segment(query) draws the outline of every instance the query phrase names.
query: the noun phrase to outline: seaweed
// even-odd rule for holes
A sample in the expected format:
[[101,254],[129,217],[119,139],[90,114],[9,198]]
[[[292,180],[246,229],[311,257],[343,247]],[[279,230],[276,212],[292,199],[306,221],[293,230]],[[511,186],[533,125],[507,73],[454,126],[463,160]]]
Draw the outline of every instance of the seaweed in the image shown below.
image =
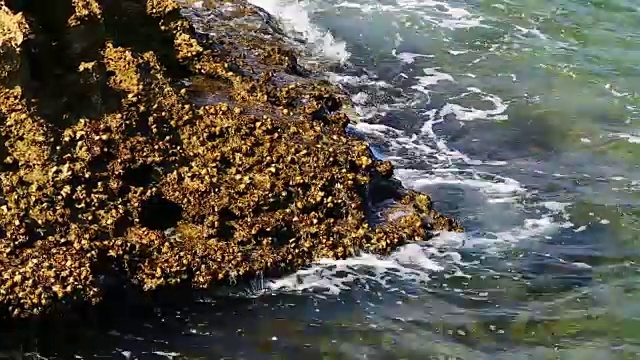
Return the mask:
[[[461,231],[459,223],[435,211],[427,195],[405,189],[392,179],[393,167],[389,162],[374,160],[366,143],[344,134],[349,118],[340,111],[344,96],[337,88],[314,77],[297,62],[296,51],[276,38],[269,41],[258,32],[246,32],[231,20],[263,16],[263,11],[243,2],[208,1],[209,11],[227,18],[216,23],[216,33],[197,32],[176,3],[169,0],[58,0],[49,2],[0,0],[0,175],[0,318],[31,318],[97,304],[130,287],[148,293],[180,285],[199,289],[260,274],[278,274],[299,268],[325,257],[342,258],[364,251],[386,254],[403,243],[431,238],[438,230]],[[208,101],[194,101],[193,89],[184,84],[186,78],[211,95]],[[385,214],[381,223],[370,221],[371,206]],[[378,204],[391,198],[393,206]]]

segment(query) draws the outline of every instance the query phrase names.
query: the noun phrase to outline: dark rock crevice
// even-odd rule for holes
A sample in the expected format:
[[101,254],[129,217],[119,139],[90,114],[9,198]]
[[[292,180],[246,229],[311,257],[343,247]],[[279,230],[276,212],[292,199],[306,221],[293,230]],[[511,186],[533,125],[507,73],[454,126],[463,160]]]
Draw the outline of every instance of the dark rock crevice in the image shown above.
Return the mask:
[[[51,316],[102,303],[113,291],[137,292],[148,296],[179,287],[200,289],[261,274],[279,274],[305,266],[322,257],[344,258],[364,250],[384,255],[406,242],[432,237],[439,229],[460,230],[459,223],[434,211],[429,196],[406,190],[392,180],[392,165],[373,159],[367,143],[344,134],[348,117],[340,112],[344,96],[337,88],[300,68],[295,51],[276,32],[252,31],[265,27],[262,12],[243,1],[208,1],[207,23],[198,26],[207,37],[197,33],[172,0],[58,0],[47,2],[0,0],[0,35],[0,185],[1,195],[0,240],[0,318],[29,318]],[[194,102],[180,82],[187,76],[200,93],[209,93],[216,101]]]

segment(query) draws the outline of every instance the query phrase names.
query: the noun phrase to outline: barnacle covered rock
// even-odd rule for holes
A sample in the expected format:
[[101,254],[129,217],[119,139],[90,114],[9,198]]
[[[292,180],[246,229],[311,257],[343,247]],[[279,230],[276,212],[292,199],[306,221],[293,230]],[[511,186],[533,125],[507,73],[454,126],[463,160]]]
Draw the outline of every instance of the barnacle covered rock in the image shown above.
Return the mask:
[[344,258],[363,250],[383,254],[406,242],[430,238],[436,230],[460,230],[458,223],[435,212],[428,196],[402,188],[394,179],[391,163],[374,160],[366,143],[344,134],[349,118],[339,111],[345,96],[329,83],[313,77],[297,62],[296,52],[258,9],[243,2],[207,1],[203,7],[183,11],[171,0],[102,0],[0,1],[0,267],[0,317],[26,317],[98,302],[112,286],[134,286],[148,291],[185,282],[199,288],[258,274],[276,274],[296,269],[322,257]]

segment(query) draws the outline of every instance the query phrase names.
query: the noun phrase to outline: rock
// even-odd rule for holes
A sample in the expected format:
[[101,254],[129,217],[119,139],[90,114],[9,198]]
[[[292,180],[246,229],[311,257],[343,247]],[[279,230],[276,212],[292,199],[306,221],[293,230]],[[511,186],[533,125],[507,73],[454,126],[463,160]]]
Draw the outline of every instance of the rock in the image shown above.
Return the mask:
[[[243,2],[207,1],[208,7],[198,14],[186,12],[196,24],[196,15],[209,17],[209,27],[197,32],[172,0],[57,0],[48,2],[0,0],[0,209],[0,317],[23,318],[68,311],[76,306],[99,303],[111,289],[130,287],[151,291],[181,284],[200,288],[260,274],[279,274],[292,271],[323,257],[343,258],[364,250],[384,254],[405,242],[427,239],[439,230],[462,230],[456,221],[436,213],[427,195],[406,190],[393,180],[391,163],[374,160],[367,144],[344,134],[349,118],[339,111],[345,95],[329,83],[312,77],[296,62],[296,50],[286,45],[278,33],[254,27],[248,19],[263,18],[263,12]],[[381,221],[370,221],[373,212],[382,213]]]
[[12,87],[20,83],[19,75],[22,73],[21,68],[24,63],[22,60],[22,45],[28,35],[29,30],[26,21],[22,15],[12,13],[4,4],[0,9],[0,81],[4,87]]

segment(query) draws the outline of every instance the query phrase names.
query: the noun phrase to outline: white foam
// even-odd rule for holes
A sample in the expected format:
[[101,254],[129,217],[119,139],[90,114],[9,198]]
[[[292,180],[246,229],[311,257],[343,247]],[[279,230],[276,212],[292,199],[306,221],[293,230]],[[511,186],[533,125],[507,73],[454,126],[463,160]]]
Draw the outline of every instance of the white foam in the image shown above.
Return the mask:
[[548,209],[559,213],[565,211],[565,210],[570,204],[571,203],[564,202],[550,201],[546,201],[548,202],[543,202],[542,205]]
[[448,49],[447,52],[454,56],[468,53],[470,51],[468,50],[456,50]]
[[398,5],[404,9],[417,11],[425,21],[441,27],[452,29],[462,29],[482,26],[481,22],[482,18],[472,14],[467,9],[452,6],[448,2],[428,0],[399,0]]
[[459,99],[472,94],[479,94],[483,100],[493,104],[494,108],[485,110],[479,109],[472,107],[466,107],[462,105],[454,103],[448,103],[441,109],[441,116],[451,115],[449,114],[455,115],[456,119],[460,121],[469,121],[481,119],[485,119],[502,121],[508,119],[507,115],[503,113],[507,110],[507,106],[501,98],[493,94],[487,93],[477,88],[469,87],[467,92],[458,96]]
[[640,136],[635,134],[623,133],[613,133],[609,135],[609,137],[614,138],[618,138],[627,140],[627,142],[631,143],[636,144],[640,143]]
[[413,89],[421,92],[424,94],[429,95],[430,93],[429,86],[437,84],[440,82],[446,81],[454,83],[455,81],[453,77],[449,74],[445,73],[439,71],[439,68],[427,68],[422,70],[426,76],[417,76],[415,77],[418,82],[419,83],[410,87]]
[[[321,289],[334,294],[350,288],[356,279],[391,286],[382,280],[391,273],[405,282],[424,285],[433,274],[452,264],[459,266],[456,274],[464,277],[464,268],[461,264],[460,252],[449,251],[447,260],[433,256],[440,249],[464,247],[481,248],[485,251],[496,251],[524,240],[547,236],[564,227],[572,227],[565,210],[568,204],[557,202],[540,203],[539,217],[525,217],[520,224],[501,231],[476,234],[444,233],[430,241],[428,245],[413,244],[402,247],[389,258],[382,258],[371,255],[363,255],[355,259],[340,261],[324,260],[313,267],[273,283],[271,289],[302,290]],[[433,125],[446,121],[444,116],[452,113],[463,120],[480,119],[504,119],[503,114],[507,107],[499,98],[476,88],[470,88],[457,98],[473,95],[477,95],[493,104],[495,108],[488,110],[467,108],[463,111],[447,111],[446,104],[444,109],[433,109],[423,113],[424,123],[420,132],[424,136],[412,135],[386,125],[359,122],[352,127],[371,138],[383,140],[387,147],[386,158],[396,163],[396,175],[407,187],[420,189],[426,186],[451,185],[469,188],[484,195],[487,206],[513,206],[514,211],[519,212],[521,200],[528,194],[526,188],[516,180],[466,167],[461,169],[455,165],[459,162],[469,165],[489,164],[493,166],[505,166],[505,161],[479,161],[448,147],[446,141],[434,132]],[[428,69],[422,81],[424,89],[443,81],[456,82],[452,76],[433,69]],[[420,170],[402,167],[408,151],[418,158],[429,159],[430,170]],[[421,268],[420,272],[415,273],[415,266]]]
[[605,85],[605,89],[607,89],[613,96],[618,97],[623,97],[628,96],[631,94],[629,93],[623,93],[616,90],[613,87],[610,83],[609,83]]
[[352,96],[352,101],[356,104],[365,104],[369,98],[369,95],[366,93],[364,92],[360,92]]
[[335,39],[330,31],[322,30],[312,23],[306,7],[309,3],[295,0],[247,0],[251,3],[264,9],[279,19],[283,26],[285,31],[300,34],[313,46],[314,50],[321,52],[323,56],[342,63],[346,62],[350,55],[346,48],[346,43]]
[[432,55],[420,54],[408,52],[403,52],[399,53],[398,54],[396,49],[393,49],[391,54],[403,62],[407,64],[411,64],[415,62],[415,59],[420,58],[433,58],[434,56]]
[[521,226],[514,227],[508,230],[497,232],[490,232],[482,236],[471,236],[465,239],[465,245],[469,247],[483,248],[486,252],[494,252],[509,246],[516,244],[521,241],[533,239],[550,234],[563,227],[563,223],[557,223],[551,215],[538,218],[533,218],[525,219]]
[[[482,195],[481,199],[491,211],[503,211],[506,207],[517,213],[520,223],[495,227],[496,231],[481,234],[457,233],[443,233],[428,242],[408,244],[399,248],[388,257],[365,254],[343,260],[322,259],[312,266],[285,277],[262,281],[258,290],[281,291],[313,291],[324,296],[351,289],[356,283],[366,289],[373,285],[383,286],[386,291],[396,291],[403,286],[424,287],[435,273],[453,269],[454,276],[465,276],[461,252],[450,250],[466,247],[482,248],[489,251],[516,244],[520,241],[548,236],[559,229],[573,226],[568,220],[565,203],[549,202],[536,204],[533,215],[524,212],[523,200],[528,193],[524,185],[513,179],[477,169],[479,165],[502,166],[509,165],[504,161],[478,160],[448,146],[446,139],[436,134],[433,126],[454,118],[460,121],[485,120],[506,120],[507,104],[499,97],[474,87],[461,88],[461,93],[451,97],[444,105],[421,113],[423,124],[418,133],[405,131],[374,121],[394,111],[406,111],[415,105],[424,106],[424,95],[430,96],[440,86],[459,86],[454,76],[437,67],[422,68],[423,75],[413,77],[414,85],[402,92],[402,98],[385,98],[382,104],[376,101],[378,94],[386,96],[394,85],[376,78],[372,74],[357,76],[329,73],[329,80],[346,88],[354,88],[352,100],[360,121],[350,126],[351,130],[361,133],[371,142],[383,144],[384,154],[377,150],[375,155],[392,161],[396,167],[396,175],[407,187],[420,189],[428,186],[451,185]],[[358,0],[338,2],[314,2],[317,7],[358,9],[364,13],[385,15],[395,27],[419,29],[425,25],[454,29],[482,26],[480,17],[444,1],[424,0],[397,0],[383,3]],[[316,40],[323,32],[311,23],[308,13],[314,11],[308,3],[291,0],[251,0],[281,18],[288,28],[303,33],[315,28],[305,37]],[[394,47],[392,54],[398,61],[410,67],[434,55],[399,51]],[[476,104],[482,102],[482,108],[468,106],[468,97]],[[398,74],[398,79],[409,79],[411,72]],[[466,50],[449,50],[452,55],[465,54]],[[525,28],[528,33],[542,38],[543,34]],[[419,162],[424,170],[413,168],[413,162]],[[396,33],[396,48],[403,39]],[[475,74],[460,74],[472,78]]]
[[367,3],[363,4],[354,2],[347,1],[343,1],[335,5],[336,8],[340,8],[357,9],[364,13],[370,14],[376,12],[386,12],[393,11],[397,9],[394,5],[387,5],[379,3]]
[[152,354],[153,354],[164,357],[170,359],[181,356],[182,354],[174,352],[157,351],[153,351]]
[[337,73],[327,73],[328,77],[331,82],[345,85],[360,86],[372,86],[378,88],[391,88],[392,86],[385,81],[375,80],[366,75],[357,76],[336,74]]
[[554,220],[553,213],[537,218],[526,218],[521,225],[502,231],[476,235],[464,233],[443,232],[425,244],[415,243],[404,245],[387,257],[365,254],[343,260],[322,259],[312,266],[285,277],[265,281],[263,288],[271,292],[303,292],[312,291],[319,297],[332,296],[352,289],[356,286],[367,290],[376,285],[383,287],[386,292],[404,292],[403,288],[429,288],[429,282],[435,274],[448,270],[448,276],[468,277],[464,271],[465,266],[473,265],[463,261],[460,252],[446,249],[463,248],[481,249],[488,253],[494,253],[521,241],[549,235],[561,228],[571,226],[568,222],[560,223]]
[[548,40],[549,38],[538,29],[536,28],[530,29],[519,26],[514,24],[513,27],[523,35],[526,36],[532,35],[543,40]]
[[376,101],[370,101],[373,96],[374,99],[377,94],[384,96],[386,90],[393,87],[387,82],[371,78],[367,75],[356,76],[348,75],[343,75],[332,73],[327,74],[330,81],[343,86],[362,87],[367,88],[367,92],[359,92],[352,96],[352,100],[356,114],[349,113],[349,117],[355,115],[355,118],[362,121],[370,119],[377,116],[381,116],[385,115],[387,111],[404,108],[408,103],[399,100],[395,103],[387,104],[381,104]]
[[439,252],[434,247],[425,247],[415,243],[403,246],[388,257],[365,254],[343,260],[324,259],[320,260],[310,268],[301,270],[292,275],[266,282],[265,287],[273,291],[297,291],[322,290],[322,294],[329,295],[336,295],[342,291],[351,289],[356,279],[367,288],[373,283],[389,288],[395,288],[397,279],[417,285],[424,284],[429,281],[433,272],[441,271],[445,269],[441,264],[442,258],[459,259],[456,253]]
[[526,191],[519,182],[515,180],[488,173],[472,170],[461,170],[455,169],[443,169],[440,171],[425,171],[405,169],[398,169],[395,174],[407,186],[414,188],[422,188],[435,185],[452,184],[470,187],[480,191],[489,197],[488,202],[508,199],[513,200],[513,197],[522,194]]
[[402,130],[395,129],[389,126],[381,124],[375,124],[363,122],[360,122],[352,126],[354,128],[366,132],[370,134],[375,134],[384,136],[384,135],[392,133],[393,134],[403,134]]
[[412,22],[417,19],[421,20],[421,25],[428,24],[439,27],[453,30],[458,29],[467,29],[475,27],[488,27],[482,23],[482,17],[476,15],[461,7],[456,7],[446,1],[426,0],[398,0],[394,3],[385,3],[366,1],[360,2],[356,0],[352,1],[342,1],[332,6],[339,8],[357,9],[366,14],[394,14],[406,26],[411,26]]

